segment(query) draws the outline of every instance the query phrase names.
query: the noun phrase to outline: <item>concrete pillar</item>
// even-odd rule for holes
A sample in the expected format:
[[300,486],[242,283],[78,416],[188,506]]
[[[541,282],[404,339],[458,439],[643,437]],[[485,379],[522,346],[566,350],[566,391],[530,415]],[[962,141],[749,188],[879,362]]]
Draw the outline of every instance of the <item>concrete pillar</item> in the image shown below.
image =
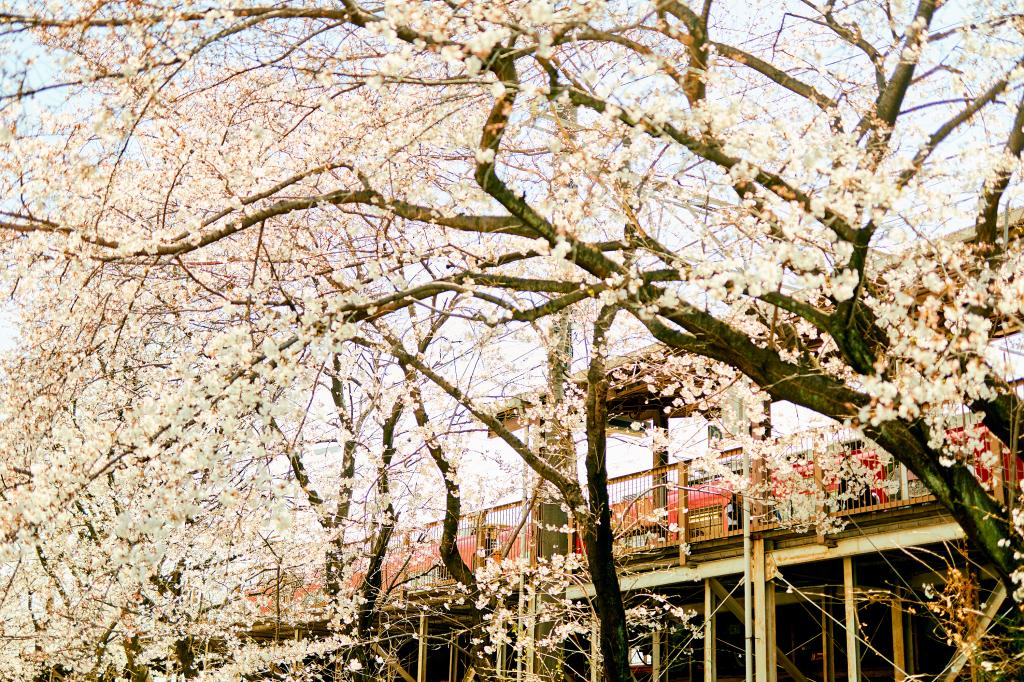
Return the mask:
[[717,682],[717,665],[716,646],[717,642],[716,631],[716,617],[715,613],[716,601],[709,578],[704,580],[704,624],[703,628],[704,642],[704,682]]
[[759,538],[752,541],[751,579],[753,590],[754,652],[754,678],[756,682],[775,682],[776,676],[775,662],[774,593],[774,584],[766,580],[765,561],[765,541]]
[[844,625],[846,636],[847,670],[847,681],[852,682],[860,682],[860,649],[858,635],[857,611],[855,599],[855,575],[853,557],[843,557],[844,595]]
[[751,559],[751,582],[754,588],[754,679],[758,682],[775,682],[776,677],[775,670],[776,659],[775,654],[775,584],[765,579],[765,541],[757,538],[753,543]]
[[764,551],[764,540],[757,539],[752,542],[751,577],[752,589],[754,645],[754,682],[768,682],[768,661],[765,592]]

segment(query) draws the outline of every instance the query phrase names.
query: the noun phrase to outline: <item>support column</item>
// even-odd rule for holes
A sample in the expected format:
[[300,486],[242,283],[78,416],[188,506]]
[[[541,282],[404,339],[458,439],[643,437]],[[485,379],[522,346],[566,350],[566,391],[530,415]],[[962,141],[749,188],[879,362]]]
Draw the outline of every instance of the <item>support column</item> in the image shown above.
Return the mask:
[[833,600],[831,587],[825,587],[821,605],[822,651],[822,676],[823,682],[835,682],[835,659],[833,622],[831,617]]
[[418,641],[417,678],[417,682],[426,682],[427,646],[427,637],[428,627],[426,614],[421,614],[419,622]]
[[753,597],[754,660],[754,682],[768,682],[768,664],[765,587],[764,558],[764,540],[755,538],[752,543],[751,578]]
[[717,618],[715,614],[716,601],[709,578],[704,580],[704,627],[703,631],[704,639],[704,682],[717,682],[717,651],[716,622]]
[[[734,599],[730,594],[716,579],[710,577],[708,581],[715,595],[725,608],[729,610],[738,620],[742,621],[744,617],[745,607]],[[776,646],[775,656],[777,661],[795,682],[810,682],[797,666],[789,659],[787,655]]]
[[815,489],[816,507],[816,513],[819,519],[816,524],[816,541],[820,544],[826,544],[826,538],[824,530],[824,526],[821,521],[825,514],[826,487],[824,483],[823,472],[818,460],[818,456],[815,451],[812,455],[813,463],[813,473]]
[[920,668],[917,656],[917,634],[915,624],[915,617],[912,612],[908,611],[903,615],[904,625],[904,632],[906,665],[905,669],[909,675],[913,675],[917,673]]
[[536,635],[536,594],[529,596],[527,603],[527,620],[526,633],[527,639],[525,647],[524,668],[526,676],[532,676],[535,671],[535,663],[536,653],[535,649]]
[[768,678],[769,682],[776,682],[777,678],[778,665],[777,660],[777,652],[778,648],[776,644],[777,639],[776,618],[776,585],[773,579],[767,582],[765,592],[765,603],[767,639],[766,645],[768,653]]
[[775,682],[776,677],[775,634],[774,616],[775,614],[774,583],[767,580],[765,558],[765,541],[759,538],[752,541],[751,579],[753,590],[754,652],[754,669],[756,682]]
[[660,682],[662,674],[661,671],[662,668],[661,653],[662,646],[660,629],[652,632],[652,682]]
[[901,596],[897,591],[893,597],[891,608],[891,620],[893,655],[894,671],[894,682],[903,682],[906,677],[906,659],[904,641],[903,608]]
[[458,678],[458,641],[457,634],[453,633],[450,638],[448,678],[449,682],[455,682]]
[[844,624],[846,634],[847,678],[848,682],[860,682],[860,649],[858,635],[857,612],[855,600],[855,576],[853,558],[848,556],[843,558],[844,592],[845,617]]

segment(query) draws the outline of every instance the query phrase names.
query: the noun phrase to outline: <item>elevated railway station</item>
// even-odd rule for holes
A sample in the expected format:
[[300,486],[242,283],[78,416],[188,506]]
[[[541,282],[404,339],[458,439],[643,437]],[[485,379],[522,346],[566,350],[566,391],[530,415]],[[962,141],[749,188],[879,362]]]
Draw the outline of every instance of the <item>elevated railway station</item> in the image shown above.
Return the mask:
[[[950,643],[958,636],[971,637],[974,631],[950,633],[942,625],[943,605],[951,599],[967,599],[977,615],[968,625],[980,632],[1009,602],[1001,585],[972,560],[961,530],[910,471],[867,444],[852,441],[831,448],[833,454],[860,463],[862,470],[856,482],[825,474],[812,453],[797,453],[786,478],[757,470],[763,492],[754,502],[749,531],[755,673],[756,682],[864,680],[954,680],[971,666]],[[636,641],[632,656],[634,677],[649,682],[744,680],[744,611],[742,583],[746,565],[741,495],[734,492],[729,472],[737,472],[739,451],[721,452],[718,472],[707,472],[685,461],[609,479],[621,585],[628,607],[646,603],[670,603],[690,613],[689,626],[655,632]],[[544,561],[545,531],[537,498],[465,514],[456,543],[464,562],[476,569],[494,561],[519,562],[528,567]],[[470,604],[439,618],[425,615],[409,620],[418,625],[389,668],[404,682],[448,682],[463,680],[469,666],[469,643],[462,630]],[[439,524],[424,529],[417,537],[399,539],[389,561],[388,580],[401,585],[407,606],[447,593],[453,583],[438,557]],[[970,427],[978,433],[975,474],[992,485],[997,496],[1012,504],[1024,473],[1024,462],[1011,460],[1006,449],[980,427]],[[545,680],[541,649],[530,646],[532,634],[527,632],[525,645],[497,650],[493,662],[502,680]],[[580,637],[564,643],[558,673],[563,679],[598,682],[600,675],[589,663],[597,654],[592,638]],[[539,626],[531,614],[537,596],[520,592],[511,598],[523,601],[516,634]],[[560,598],[586,604],[593,590],[584,581],[570,586]],[[570,526],[559,544],[573,554],[585,551]]]
[[[695,460],[662,446],[650,447],[650,468],[608,479],[617,568],[626,608],[670,606],[684,617],[675,625],[634,636],[630,665],[636,682],[739,682],[745,679],[746,619],[752,620],[753,682],[834,682],[856,680],[969,680],[980,658],[962,655],[1012,605],[1003,586],[974,555],[959,526],[910,470],[872,443],[834,433],[807,440],[817,444],[777,459],[753,461],[749,488],[742,484],[742,448],[723,448]],[[441,521],[393,538],[384,567],[384,591],[394,603],[385,609],[400,636],[379,652],[394,682],[473,682],[470,628],[475,604],[458,597],[461,589],[440,560]],[[534,572],[554,555],[575,555],[582,566],[585,549],[565,510],[538,485],[533,494],[499,506],[463,512],[455,543],[464,564],[477,571],[498,563],[504,575]],[[510,682],[601,681],[595,623],[552,645],[537,602],[548,597],[587,611],[594,591],[583,573],[554,595],[540,596],[524,577],[502,605],[517,615],[507,627],[507,642],[488,652],[497,679]],[[1021,490],[1024,462],[969,414],[948,435],[963,444],[975,476],[1011,511]],[[669,418],[691,414],[631,375],[625,361],[609,394],[609,412],[616,424],[667,430]],[[524,428],[529,399],[515,399],[496,411],[510,428]],[[326,633],[329,627],[313,624],[285,636]],[[257,637],[281,636],[265,626],[252,632]],[[749,525],[743,522],[744,489],[750,509]],[[750,578],[750,605],[745,604],[744,576]]]

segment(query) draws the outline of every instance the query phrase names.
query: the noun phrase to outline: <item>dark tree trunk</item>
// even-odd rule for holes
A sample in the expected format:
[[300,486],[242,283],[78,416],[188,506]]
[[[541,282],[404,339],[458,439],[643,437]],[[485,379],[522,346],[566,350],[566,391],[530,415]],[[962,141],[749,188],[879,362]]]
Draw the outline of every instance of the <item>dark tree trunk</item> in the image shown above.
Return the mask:
[[[469,601],[473,604],[479,604],[480,592],[472,566],[467,565],[459,551],[457,541],[460,521],[462,517],[461,492],[458,485],[452,478],[452,469],[440,447],[435,442],[427,441],[425,446],[442,477],[446,493],[445,515],[442,525],[442,535],[439,545],[439,554],[442,563],[452,578],[465,587]],[[488,656],[485,651],[484,639],[479,632],[483,627],[485,615],[494,608],[490,604],[480,608],[473,607],[470,611],[470,628],[476,634],[471,638],[477,642],[470,647],[470,653],[478,679],[485,680],[491,677]],[[413,385],[410,390],[413,400],[413,411],[417,424],[423,429],[430,423],[417,386]]]
[[604,347],[605,335],[614,318],[614,310],[604,309],[596,324],[592,351],[593,355],[588,374],[587,415],[586,419],[587,439],[586,469],[589,498],[589,516],[582,525],[588,564],[595,595],[594,599],[599,625],[600,649],[603,661],[604,679],[608,682],[629,682],[631,678],[629,663],[629,650],[625,611],[613,553],[614,536],[612,527],[606,463],[606,440],[608,379],[604,359]]

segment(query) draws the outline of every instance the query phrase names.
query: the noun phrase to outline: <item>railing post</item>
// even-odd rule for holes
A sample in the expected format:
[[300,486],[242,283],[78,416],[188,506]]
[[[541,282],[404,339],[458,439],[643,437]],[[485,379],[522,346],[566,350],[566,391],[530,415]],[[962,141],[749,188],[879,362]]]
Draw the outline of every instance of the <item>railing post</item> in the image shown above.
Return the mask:
[[751,528],[752,532],[768,525],[765,519],[768,504],[764,501],[771,492],[770,485],[764,485],[771,479],[763,456],[751,461],[750,479],[746,494],[752,497],[751,504]]
[[567,544],[568,548],[567,557],[576,553],[576,538],[575,517],[575,513],[571,512],[568,514],[567,525]]
[[679,549],[679,562],[681,566],[686,564],[690,535],[688,481],[688,466],[686,462],[680,462],[678,466],[677,481],[678,490],[677,499],[677,518]]
[[1008,471],[1008,485],[1007,506],[1012,511],[1016,505],[1017,497],[1020,492],[1018,488],[1018,443],[1016,438],[1012,437],[1006,449],[1006,458],[1009,464]]
[[899,468],[900,486],[900,500],[905,502],[910,499],[909,488],[909,481],[907,467],[902,463],[897,464]]
[[[670,467],[666,464],[654,469],[650,472],[651,490],[651,502],[652,530],[657,537],[650,539],[654,546],[663,546],[668,539],[668,532],[667,528],[669,505]],[[644,508],[638,509],[638,515],[643,513]]]
[[[812,457],[816,504],[816,510],[819,520],[825,515],[825,509],[826,491],[823,479],[823,473],[819,461],[818,453],[812,450]],[[816,541],[820,544],[825,544],[825,536],[822,524],[819,522],[817,525]]]
[[471,564],[472,568],[477,569],[486,562],[486,552],[484,551],[485,539],[485,526],[484,522],[486,518],[487,512],[483,511],[476,516],[475,537],[476,539],[473,560]]
[[995,462],[992,473],[992,484],[994,497],[1002,504],[1006,504],[1006,476],[1004,468],[1004,462],[1001,443],[991,432],[986,432],[986,438],[989,448],[993,454],[992,458]]
[[[669,416],[661,409],[657,410],[652,419],[652,425],[656,430],[654,434],[655,439],[661,435],[661,432],[665,432],[666,440],[669,427]],[[655,469],[667,466],[669,463],[669,449],[667,444],[658,446],[652,448],[652,464]]]

